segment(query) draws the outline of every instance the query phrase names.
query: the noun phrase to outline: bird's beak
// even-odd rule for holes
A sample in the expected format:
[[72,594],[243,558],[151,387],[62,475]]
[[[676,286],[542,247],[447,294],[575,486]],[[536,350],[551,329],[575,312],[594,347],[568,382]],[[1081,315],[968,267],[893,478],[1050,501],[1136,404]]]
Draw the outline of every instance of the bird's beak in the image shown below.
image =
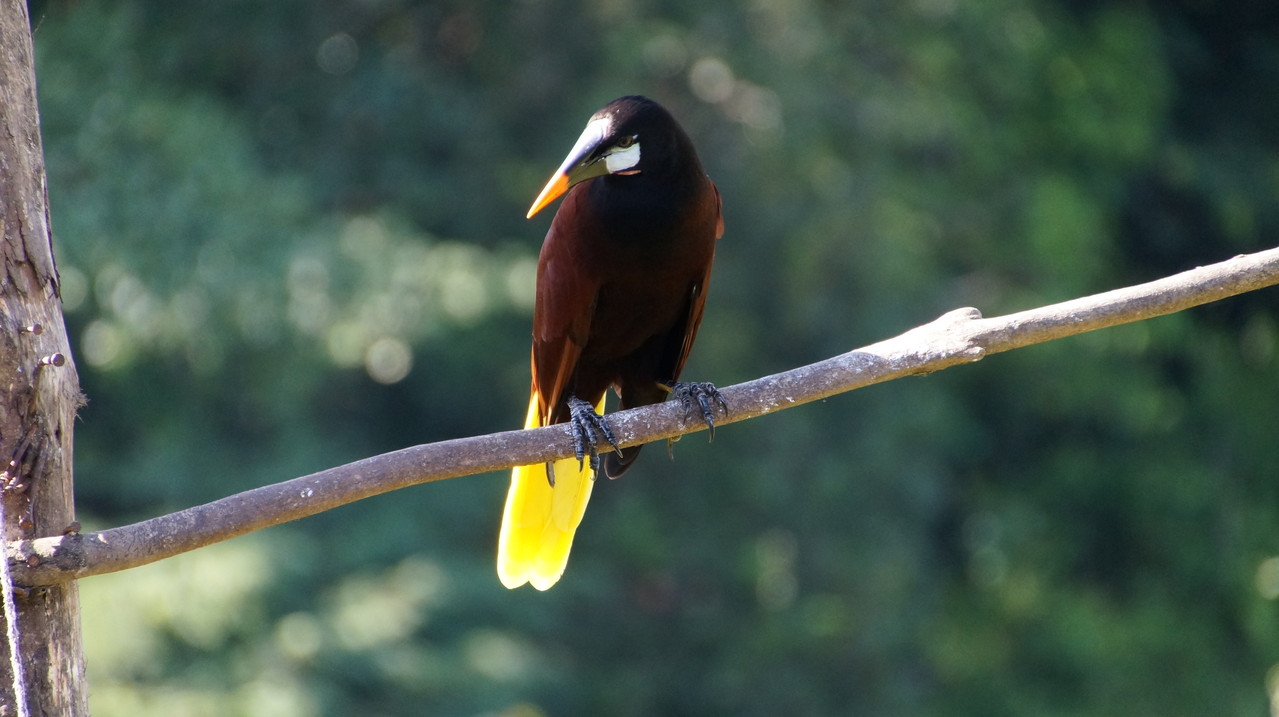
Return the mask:
[[609,134],[611,124],[609,118],[598,118],[590,121],[562,164],[542,190],[527,213],[526,218],[531,218],[546,206],[564,194],[574,185],[591,178],[600,176],[610,173],[607,165],[592,155]]
[[546,206],[567,192],[571,185],[569,175],[562,171],[557,171],[548,182],[537,197],[527,214],[525,218],[531,218]]

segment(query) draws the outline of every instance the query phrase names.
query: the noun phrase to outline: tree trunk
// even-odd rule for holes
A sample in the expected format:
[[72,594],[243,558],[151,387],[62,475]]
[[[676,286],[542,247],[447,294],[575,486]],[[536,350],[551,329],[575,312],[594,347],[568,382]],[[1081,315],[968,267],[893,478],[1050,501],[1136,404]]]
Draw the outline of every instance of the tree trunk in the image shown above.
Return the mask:
[[[59,534],[71,528],[73,519],[72,428],[80,394],[62,315],[57,274],[52,251],[42,146],[39,130],[31,32],[25,0],[0,0],[0,495],[4,510],[4,541]],[[0,633],[0,715],[88,715],[77,585],[72,581],[54,587],[15,591],[20,679],[15,679],[11,669],[9,633]]]

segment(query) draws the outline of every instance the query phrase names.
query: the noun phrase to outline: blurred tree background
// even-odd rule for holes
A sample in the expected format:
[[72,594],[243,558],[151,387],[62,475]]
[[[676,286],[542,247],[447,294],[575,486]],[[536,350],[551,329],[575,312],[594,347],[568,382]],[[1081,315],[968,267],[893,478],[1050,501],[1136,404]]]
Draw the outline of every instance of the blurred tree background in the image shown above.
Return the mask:
[[[533,266],[550,214],[525,222],[523,212],[594,110],[619,94],[655,96],[683,121],[724,196],[726,224],[702,334],[686,375],[726,385],[827,357],[972,304],[990,316],[1146,280],[1272,245],[1279,234],[1279,7],[1272,2],[996,0],[891,2],[600,0],[301,0],[202,2],[32,2],[52,213],[71,334],[88,402],[77,430],[77,504],[87,527],[115,526],[406,445],[515,428],[525,414]],[[655,449],[624,480],[598,487],[564,580],[549,593],[503,590],[491,565],[507,475],[473,477],[404,490],[147,567],[83,582],[91,703],[95,715],[260,715],[579,714],[1264,715],[1279,703],[1279,378],[1273,289],[1181,314],[993,357],[980,364],[872,388],[681,443],[671,464]]]

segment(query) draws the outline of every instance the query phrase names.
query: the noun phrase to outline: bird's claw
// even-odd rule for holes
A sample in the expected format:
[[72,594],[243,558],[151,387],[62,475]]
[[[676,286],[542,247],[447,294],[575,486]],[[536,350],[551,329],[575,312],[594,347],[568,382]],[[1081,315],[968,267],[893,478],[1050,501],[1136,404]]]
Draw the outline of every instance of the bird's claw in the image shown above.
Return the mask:
[[716,425],[715,420],[715,410],[717,406],[726,418],[729,412],[728,406],[720,391],[711,382],[676,382],[670,388],[672,394],[678,398],[685,412],[685,421],[689,421],[697,412],[708,427],[710,440],[714,439]]
[[605,418],[596,412],[591,404],[574,396],[569,396],[568,403],[570,414],[569,425],[575,448],[575,455],[579,463],[579,469],[584,466],[585,460],[589,455],[589,465],[593,471],[599,468],[598,445],[598,437],[602,436],[614,452],[622,453]]

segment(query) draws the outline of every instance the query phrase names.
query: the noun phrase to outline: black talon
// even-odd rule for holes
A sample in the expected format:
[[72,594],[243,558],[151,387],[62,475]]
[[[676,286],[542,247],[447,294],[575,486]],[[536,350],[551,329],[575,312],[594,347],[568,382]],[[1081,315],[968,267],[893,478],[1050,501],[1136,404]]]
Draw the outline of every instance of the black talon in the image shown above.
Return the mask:
[[677,396],[685,412],[685,421],[689,420],[694,414],[696,409],[700,409],[701,418],[708,427],[710,440],[714,439],[716,425],[714,409],[717,405],[726,418],[729,412],[728,406],[720,391],[711,382],[679,382],[671,385],[671,393]]
[[610,428],[604,417],[596,413],[591,404],[574,396],[570,396],[567,401],[570,412],[569,424],[575,447],[575,455],[579,463],[579,469],[583,467],[584,460],[589,454],[589,464],[592,470],[598,470],[599,464],[597,436],[602,436],[616,453],[621,454],[621,450],[618,446]]

